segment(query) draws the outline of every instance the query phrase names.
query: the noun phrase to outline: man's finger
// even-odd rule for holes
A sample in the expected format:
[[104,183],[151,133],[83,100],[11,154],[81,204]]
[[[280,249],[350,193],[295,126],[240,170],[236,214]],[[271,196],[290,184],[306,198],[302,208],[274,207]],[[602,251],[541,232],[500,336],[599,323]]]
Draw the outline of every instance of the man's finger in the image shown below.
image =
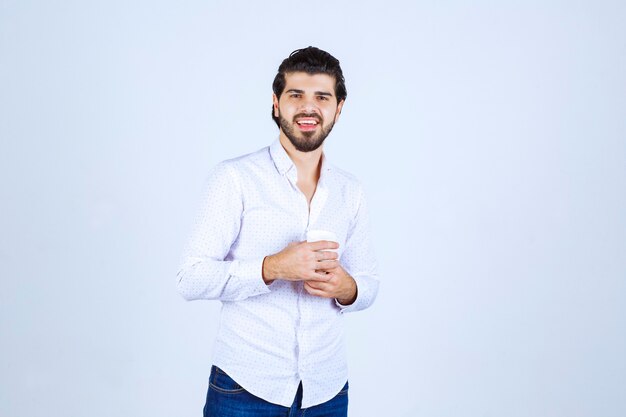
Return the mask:
[[316,251],[315,254],[317,260],[320,261],[330,260],[334,260],[338,258],[338,254],[336,252],[332,251]]
[[304,284],[316,290],[324,291],[325,289],[324,282],[318,281],[308,281]]
[[332,297],[329,294],[322,290],[317,289],[313,287],[307,282],[305,282],[304,287],[307,292],[312,295],[322,297],[328,298]]
[[335,260],[327,260],[325,261],[320,261],[315,263],[314,268],[316,270],[322,270],[322,271],[334,269],[339,265],[339,262]]
[[327,274],[326,272],[317,270],[309,276],[310,277],[304,280],[307,282],[311,281],[322,282],[326,282],[330,280],[333,276],[332,274]]
[[324,250],[334,250],[339,248],[339,244],[337,242],[322,240],[324,241],[318,241],[309,243],[311,250],[315,251]]

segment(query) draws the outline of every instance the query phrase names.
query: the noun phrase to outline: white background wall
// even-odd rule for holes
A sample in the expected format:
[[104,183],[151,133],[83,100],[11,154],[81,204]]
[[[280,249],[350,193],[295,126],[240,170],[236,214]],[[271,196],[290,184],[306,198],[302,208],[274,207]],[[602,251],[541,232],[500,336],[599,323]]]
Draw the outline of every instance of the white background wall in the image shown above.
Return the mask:
[[351,417],[626,416],[626,142],[626,5],[618,1],[398,2],[90,1],[43,2],[4,0],[0,3],[0,416],[196,416],[202,411],[220,302],[185,302],[175,291],[175,273],[208,170],[219,161],[267,146],[278,134],[270,117],[271,83],[279,63],[294,49],[314,44],[340,58],[347,79],[348,97],[342,118],[324,147],[331,161],[362,178],[368,192],[383,282],[376,305],[347,319],[351,373]]

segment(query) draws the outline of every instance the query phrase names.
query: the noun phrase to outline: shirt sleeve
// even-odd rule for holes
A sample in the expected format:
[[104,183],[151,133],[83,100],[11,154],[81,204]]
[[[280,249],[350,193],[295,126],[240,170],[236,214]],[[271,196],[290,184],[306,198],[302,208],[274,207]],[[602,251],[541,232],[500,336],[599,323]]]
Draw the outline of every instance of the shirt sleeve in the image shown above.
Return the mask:
[[378,268],[373,246],[371,241],[369,217],[367,205],[362,188],[360,188],[360,196],[356,214],[347,237],[344,250],[341,257],[340,262],[342,266],[355,280],[357,287],[357,298],[353,303],[347,306],[342,305],[335,299],[336,305],[340,308],[342,313],[357,311],[368,308],[375,300],[379,287]]
[[186,300],[209,299],[218,299],[224,301],[238,301],[253,296],[270,292],[262,277],[262,269],[263,257],[255,259],[227,259],[228,254],[239,233],[243,208],[242,190],[233,168],[223,161],[210,173],[205,186],[201,202],[190,238],[185,248],[177,275],[177,290]]

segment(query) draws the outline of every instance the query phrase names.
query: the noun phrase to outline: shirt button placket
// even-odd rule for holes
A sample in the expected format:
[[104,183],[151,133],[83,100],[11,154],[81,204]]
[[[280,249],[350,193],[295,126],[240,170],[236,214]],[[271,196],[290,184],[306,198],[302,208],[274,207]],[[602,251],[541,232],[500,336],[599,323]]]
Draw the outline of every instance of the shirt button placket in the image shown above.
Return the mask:
[[[307,371],[306,362],[303,358],[307,357],[306,353],[309,347],[306,341],[306,314],[306,301],[303,299],[304,295],[303,281],[298,284],[297,313],[298,318],[296,322],[297,351],[296,378],[301,380]],[[298,212],[301,217],[301,222],[303,231],[300,237],[301,240],[305,240],[307,231],[309,226],[310,212],[307,198],[297,185],[297,174],[294,166],[293,169],[286,174],[292,186],[294,193],[295,204],[298,208]]]

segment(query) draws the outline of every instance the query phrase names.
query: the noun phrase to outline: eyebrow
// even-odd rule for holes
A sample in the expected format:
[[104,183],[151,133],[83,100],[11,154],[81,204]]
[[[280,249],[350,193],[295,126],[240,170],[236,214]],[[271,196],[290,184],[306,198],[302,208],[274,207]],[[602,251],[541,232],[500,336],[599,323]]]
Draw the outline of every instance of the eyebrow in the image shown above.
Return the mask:
[[[287,93],[291,93],[289,92],[300,94],[304,94],[304,90],[294,89],[290,89],[284,92]],[[332,97],[332,94],[328,92],[322,91],[317,91],[316,90],[315,95],[327,96]]]

